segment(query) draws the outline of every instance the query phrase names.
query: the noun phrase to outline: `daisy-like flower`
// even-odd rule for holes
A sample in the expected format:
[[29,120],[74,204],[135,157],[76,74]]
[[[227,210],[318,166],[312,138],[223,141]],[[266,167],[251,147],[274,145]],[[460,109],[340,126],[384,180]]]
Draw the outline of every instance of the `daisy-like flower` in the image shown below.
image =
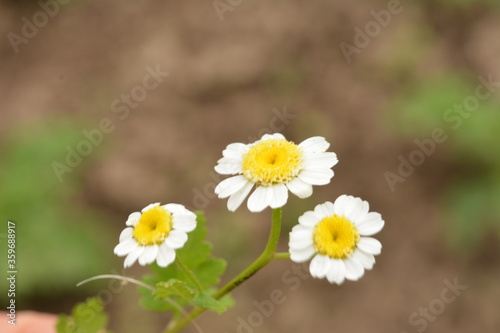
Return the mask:
[[342,195],[334,203],[328,202],[316,206],[314,210],[304,213],[299,219],[299,224],[294,227],[290,233],[289,247],[292,261],[300,263],[312,259],[310,265],[310,274],[316,278],[327,278],[330,283],[342,284],[345,279],[355,281],[361,278],[366,270],[370,270],[375,262],[375,255],[380,254],[382,245],[379,241],[371,237],[382,229],[385,223],[380,214],[375,212],[369,212],[369,204],[361,199],[346,195]]
[[329,143],[322,137],[312,137],[299,144],[286,140],[282,134],[265,134],[261,139],[251,144],[234,143],[227,146],[215,169],[221,175],[235,175],[219,183],[215,190],[219,198],[229,198],[227,206],[230,211],[235,211],[245,199],[255,185],[256,189],[250,196],[248,200],[248,209],[253,212],[260,212],[267,207],[278,208],[286,204],[288,197],[288,190],[301,198],[309,197],[312,193],[312,185],[325,185],[329,183],[334,174],[331,169],[338,161],[335,153],[326,151],[329,147]]
[[175,250],[181,248],[187,240],[187,233],[195,229],[196,225],[196,215],[192,212],[188,210],[182,205],[173,203],[160,206],[160,203],[155,203],[147,206],[140,212],[135,212],[131,214],[126,222],[127,227],[120,233],[119,243],[114,249],[114,253],[119,256],[126,256],[124,263],[125,268],[129,267],[134,264],[137,259],[142,266],[155,262],[161,267],[166,267],[174,261],[176,256]]

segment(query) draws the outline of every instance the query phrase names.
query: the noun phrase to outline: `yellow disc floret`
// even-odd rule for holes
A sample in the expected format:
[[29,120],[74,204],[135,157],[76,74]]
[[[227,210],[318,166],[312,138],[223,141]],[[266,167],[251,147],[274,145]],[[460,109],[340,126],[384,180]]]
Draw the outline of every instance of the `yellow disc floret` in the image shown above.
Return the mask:
[[267,186],[286,183],[296,177],[301,170],[302,162],[302,150],[295,143],[282,139],[269,139],[257,143],[250,147],[243,157],[242,167],[244,176],[251,181],[260,185]]
[[172,228],[172,215],[167,210],[160,206],[156,206],[148,210],[142,214],[137,225],[134,227],[133,236],[139,245],[145,246],[163,243],[164,239],[168,236]]
[[333,215],[322,219],[315,227],[313,236],[314,240],[314,246],[319,253],[337,259],[345,259],[351,254],[352,254],[360,237],[353,223],[343,216]]

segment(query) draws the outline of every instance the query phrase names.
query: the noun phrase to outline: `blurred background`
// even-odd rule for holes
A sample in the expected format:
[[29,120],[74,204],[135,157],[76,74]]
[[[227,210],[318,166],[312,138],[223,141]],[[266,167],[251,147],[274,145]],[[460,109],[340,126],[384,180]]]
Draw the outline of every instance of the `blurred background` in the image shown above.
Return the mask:
[[[11,1],[0,2],[0,150],[0,217],[17,222],[18,268],[18,308],[67,314],[74,304],[96,294],[102,297],[111,316],[110,329],[115,332],[159,332],[168,323],[168,315],[151,313],[139,307],[137,288],[99,280],[77,288],[76,283],[97,274],[122,274],[138,278],[146,271],[139,266],[123,271],[123,259],[112,255],[127,216],[152,202],[179,202],[193,210],[204,209],[215,254],[230,261],[223,282],[247,266],[263,249],[269,228],[270,210],[251,215],[243,205],[236,213],[227,212],[226,201],[213,196],[213,188],[222,178],[212,170],[226,145],[233,142],[253,142],[265,132],[281,132],[296,143],[315,135],[324,136],[340,159],[331,184],[315,188],[313,197],[302,201],[292,195],[284,211],[284,225],[280,249],[287,251],[288,232],[303,212],[345,193],[363,198],[385,218],[386,226],[378,236],[384,246],[375,266],[360,281],[339,286],[305,277],[290,261],[275,262],[234,292],[238,305],[222,316],[207,313],[197,321],[205,332],[396,332],[500,332],[500,139],[500,9],[496,1],[277,1],[94,1]],[[255,305],[269,299],[274,289],[282,291],[286,300],[267,316]],[[442,292],[455,282],[468,287],[449,303],[442,300]],[[4,254],[6,226],[0,233]],[[0,279],[0,288],[5,291],[6,279]],[[184,332],[197,332],[192,325]]]

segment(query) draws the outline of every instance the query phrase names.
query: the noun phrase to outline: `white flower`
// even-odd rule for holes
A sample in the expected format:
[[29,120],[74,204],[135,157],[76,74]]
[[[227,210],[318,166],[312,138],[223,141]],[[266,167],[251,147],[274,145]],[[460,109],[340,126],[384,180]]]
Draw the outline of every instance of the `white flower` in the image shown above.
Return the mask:
[[221,175],[237,175],[224,180],[214,189],[219,198],[229,198],[227,205],[230,211],[235,211],[245,199],[255,184],[256,188],[248,200],[248,209],[253,212],[260,212],[267,207],[278,208],[286,204],[288,197],[288,190],[301,198],[309,197],[312,193],[312,185],[325,185],[329,183],[334,174],[331,169],[338,161],[335,153],[326,151],[329,147],[329,143],[322,137],[312,137],[299,144],[286,140],[282,134],[266,134],[259,140],[251,144],[235,143],[228,145],[223,152],[223,157],[219,160],[215,170]]
[[124,263],[125,268],[130,267],[138,259],[139,264],[144,266],[153,263],[155,260],[160,267],[166,267],[174,261],[176,256],[175,250],[181,248],[187,240],[187,233],[195,229],[196,225],[196,215],[179,204],[168,204],[161,206],[158,202],[147,206],[140,212],[135,212],[131,214],[126,222],[127,227],[120,233],[119,243],[114,249],[114,253],[119,256],[127,256]]
[[385,223],[380,214],[375,212],[369,212],[369,203],[360,199],[342,194],[334,203],[328,202],[316,206],[314,210],[304,213],[299,219],[299,224],[294,227],[290,233],[289,248],[292,261],[300,263],[312,259],[310,266],[310,274],[316,278],[327,278],[330,283],[342,284],[345,279],[355,281],[361,278],[366,270],[370,270],[376,261],[374,256],[381,253],[382,246],[379,241],[371,237],[382,229]]

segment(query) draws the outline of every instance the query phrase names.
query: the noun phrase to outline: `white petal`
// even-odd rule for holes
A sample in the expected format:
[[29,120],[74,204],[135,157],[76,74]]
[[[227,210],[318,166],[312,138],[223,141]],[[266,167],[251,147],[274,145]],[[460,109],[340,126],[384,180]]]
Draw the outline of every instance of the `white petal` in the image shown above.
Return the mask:
[[329,183],[331,179],[334,175],[334,172],[330,169],[315,169],[307,168],[309,169],[304,169],[298,174],[298,178],[299,178],[303,181],[312,185],[325,185]]
[[170,203],[168,204],[162,206],[162,207],[169,212],[174,215],[177,214],[186,214],[190,213],[191,214],[195,214],[192,212],[183,205],[174,203]]
[[242,175],[232,177],[228,178],[222,181],[216,186],[215,190],[215,194],[217,194],[219,198],[226,198],[235,193],[241,190],[249,181]]
[[144,251],[144,247],[138,245],[137,247],[128,254],[124,262],[124,267],[126,268],[132,266],[138,258],[143,252]]
[[172,218],[173,225],[173,229],[176,230],[183,232],[189,232],[195,229],[197,224],[196,217],[194,213],[187,210],[186,211],[185,213],[177,213],[173,215],[173,220]]
[[290,258],[293,262],[300,263],[304,262],[308,260],[313,256],[315,252],[314,248],[311,245],[310,247],[300,250],[294,250],[290,248]]
[[157,257],[156,259],[158,266],[162,267],[166,267],[170,264],[175,260],[176,254],[174,250],[170,248],[164,243],[163,244],[159,246]]
[[345,207],[344,208],[344,216],[351,221],[356,224],[367,214],[369,210],[369,206],[368,202],[356,197],[348,196],[347,197],[344,202]]
[[155,203],[151,204],[142,209],[142,213],[143,213],[155,207],[160,205],[160,203]]
[[290,238],[293,239],[301,239],[305,238],[307,239],[312,238],[314,228],[312,227],[304,226],[300,224],[298,224],[293,227],[290,233]]
[[132,238],[123,241],[118,244],[114,249],[114,253],[119,256],[125,256],[137,246],[137,242]]
[[350,257],[344,261],[346,269],[346,279],[350,280],[355,281],[359,280],[363,275],[364,273],[364,269],[361,263],[352,256]]
[[165,240],[165,242],[170,248],[175,249],[181,248],[184,245],[188,238],[186,233],[178,230],[171,230],[168,236]]
[[303,167],[308,168],[330,168],[337,164],[338,160],[336,154],[332,152],[327,152],[323,153],[304,154],[303,161]]
[[276,184],[278,185],[271,186],[272,192],[272,199],[270,203],[270,207],[274,209],[277,208],[284,206],[286,204],[288,197],[288,191],[287,187],[283,184]]
[[229,158],[234,158],[236,159],[241,158],[248,148],[248,145],[241,143],[231,143],[233,144],[229,144],[223,152],[223,156]]
[[186,209],[183,205],[175,203],[170,203],[162,206],[162,207],[170,213],[173,214],[179,213],[181,214],[185,212],[186,210]]
[[375,262],[375,257],[371,254],[365,253],[365,252],[358,249],[352,254],[353,259],[359,261],[364,268],[368,270],[372,269]]
[[227,163],[220,163],[214,167],[214,169],[218,174],[225,175],[232,175],[237,174],[241,172],[241,164],[236,161],[235,162]]
[[339,285],[343,283],[345,279],[346,271],[346,269],[344,261],[339,259],[331,259],[329,272],[328,270],[326,277],[330,283],[335,283]]
[[185,208],[182,204],[170,203],[162,206],[166,211],[172,214],[173,229],[188,232],[192,231],[196,226],[196,214]]
[[276,134],[264,134],[260,140],[261,141],[272,139],[286,139],[283,135],[279,133],[274,133]]
[[329,271],[331,266],[330,263],[331,259],[327,256],[318,254],[311,261],[310,266],[310,270],[311,276],[315,277],[316,278],[322,278],[326,277],[327,272]]
[[307,239],[304,238],[300,239],[290,239],[288,244],[290,249],[292,249],[295,251],[300,251],[310,247],[313,246],[313,240],[311,239]]
[[377,255],[381,253],[382,244],[376,239],[371,237],[361,237],[359,241],[356,246],[363,251],[369,254]]
[[326,217],[333,216],[334,214],[334,207],[332,203],[330,202],[325,202],[324,204],[320,204],[315,207],[314,209],[314,213],[322,219]]
[[[306,231],[301,233],[295,232],[290,234],[289,246],[294,249],[301,249],[303,248],[302,244],[306,243],[309,247],[313,245],[313,232],[311,231]],[[298,247],[295,246],[297,245]]]
[[187,209],[184,205],[175,203],[170,203],[163,206],[162,207],[169,212],[174,215],[179,215],[190,214],[194,215],[194,213]]
[[131,227],[126,227],[121,233],[119,237],[119,241],[121,242],[125,240],[126,239],[131,239],[133,234],[133,228]]
[[375,234],[379,232],[383,228],[385,223],[382,219],[380,214],[375,212],[370,212],[362,218],[356,226],[360,235],[365,236],[370,236]]
[[248,182],[241,190],[235,193],[229,197],[227,204],[228,210],[233,212],[238,208],[248,195],[251,190],[252,189],[254,184],[250,182]]
[[312,185],[303,181],[299,178],[298,179],[297,177],[292,180],[286,184],[286,185],[290,191],[300,198],[306,198],[312,195],[313,191]]
[[313,246],[313,228],[302,226],[304,225],[296,225],[292,230],[289,235],[290,239],[288,244],[291,250],[302,250],[308,247]]
[[344,216],[346,214],[344,214],[346,206],[346,202],[349,200],[347,195],[341,195],[335,200],[334,205],[334,210],[336,215],[340,216]]
[[249,210],[252,212],[259,212],[265,209],[271,203],[272,197],[273,192],[271,187],[262,186],[258,186],[249,198],[247,205]]
[[139,212],[135,212],[131,214],[130,214],[126,222],[126,225],[129,226],[133,226],[137,225],[141,216],[141,213]]
[[313,211],[307,211],[301,216],[300,216],[298,220],[301,225],[309,227],[313,227],[323,218],[319,216]]
[[158,245],[154,244],[156,245],[146,246],[145,245],[143,252],[139,257],[139,264],[143,266],[144,266],[151,263],[155,261],[158,251]]
[[[216,171],[221,171],[221,174],[232,174],[241,173],[242,169],[241,170],[242,162],[242,157],[236,158],[223,157],[217,161],[217,166],[215,167]],[[218,169],[222,169],[223,170],[218,170]]]
[[221,157],[217,162],[217,164],[226,164],[230,165],[232,164],[236,165],[240,165],[242,161],[242,157],[235,158],[233,157]]
[[310,152],[324,152],[329,148],[330,144],[322,137],[316,136],[317,137],[312,137],[305,140],[298,145],[299,147],[303,149],[305,153]]

